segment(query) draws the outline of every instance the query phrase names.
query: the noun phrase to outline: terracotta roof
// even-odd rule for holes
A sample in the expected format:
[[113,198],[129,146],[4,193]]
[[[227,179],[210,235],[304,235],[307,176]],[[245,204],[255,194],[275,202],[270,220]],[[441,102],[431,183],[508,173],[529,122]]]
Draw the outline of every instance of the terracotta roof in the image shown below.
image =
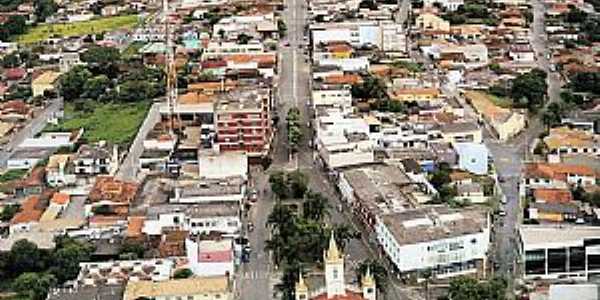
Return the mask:
[[566,181],[568,174],[576,174],[582,176],[596,176],[595,171],[591,167],[580,165],[567,164],[559,163],[555,164],[545,163],[529,163],[525,165],[525,176],[528,178],[545,178]]
[[[190,91],[217,91],[221,90],[223,83],[219,81],[214,81],[216,82],[202,82],[189,84],[187,88],[189,92]],[[237,81],[225,80],[224,85],[226,90],[229,90],[236,87],[237,85]]]
[[411,88],[407,89],[398,89],[393,91],[393,94],[398,95],[432,95],[436,96],[439,95],[439,90],[435,88]]
[[230,250],[224,250],[220,251],[200,252],[198,258],[198,262],[202,262],[206,263],[211,262],[228,262],[232,260],[233,258],[232,251]]
[[141,236],[142,234],[142,229],[146,218],[142,216],[133,216],[128,218],[128,225],[126,235],[129,237],[134,237]]
[[273,54],[267,53],[265,54],[238,54],[226,56],[224,59],[229,62],[233,62],[239,64],[241,63],[256,62],[260,65],[270,65],[275,64],[276,60],[276,56]]
[[70,197],[68,194],[62,193],[57,193],[54,193],[50,201],[55,204],[60,205],[65,205],[69,203],[70,201]]
[[35,167],[28,176],[24,179],[18,181],[15,185],[17,187],[30,187],[42,185],[44,183],[45,169],[44,167]]
[[15,224],[33,222],[39,221],[44,211],[43,207],[39,207],[42,205],[40,196],[30,196],[21,206],[21,210],[18,213],[14,215],[10,222],[11,224]]
[[178,99],[178,103],[180,104],[189,105],[203,103],[211,103],[213,97],[204,93],[196,92],[189,92],[187,93],[179,96]]
[[94,185],[89,194],[89,200],[93,203],[107,200],[126,204],[130,203],[135,197],[138,191],[139,187],[138,183],[120,181],[111,176],[98,176]]
[[[157,298],[164,297],[171,298],[177,296],[181,297],[201,295],[230,293],[229,282],[227,276],[216,276],[214,277],[195,277],[184,279],[169,280],[157,282],[147,281],[129,281],[126,288],[123,299],[126,300],[133,300],[141,298]],[[229,299],[229,295],[222,298]]]
[[24,101],[20,100],[13,100],[2,103],[0,106],[3,111],[15,112],[21,114],[28,114],[30,110],[30,107]]
[[352,291],[346,290],[346,295],[340,296],[336,296],[328,298],[326,293],[321,294],[315,297],[311,298],[313,300],[365,300],[365,298],[360,294]]
[[540,201],[550,203],[565,203],[569,202],[573,200],[572,194],[569,190],[565,189],[547,189],[543,188],[541,189],[535,189],[533,194],[536,201]]
[[26,76],[27,72],[25,69],[21,68],[12,68],[5,70],[4,75],[5,76],[7,80],[19,80]]
[[51,71],[47,71],[35,78],[32,82],[32,84],[43,84],[43,85],[55,83],[58,78],[62,75],[58,72]]
[[324,83],[329,84],[355,84],[360,83],[363,81],[361,76],[356,74],[346,74],[344,75],[330,75],[326,77],[325,78]]

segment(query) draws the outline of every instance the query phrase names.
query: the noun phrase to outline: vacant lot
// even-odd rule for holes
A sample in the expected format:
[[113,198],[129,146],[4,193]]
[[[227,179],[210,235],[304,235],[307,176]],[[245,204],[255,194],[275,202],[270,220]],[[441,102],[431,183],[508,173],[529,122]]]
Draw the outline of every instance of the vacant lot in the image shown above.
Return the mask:
[[137,25],[139,20],[137,15],[129,15],[123,16],[109,17],[85,21],[61,24],[47,24],[36,26],[31,28],[24,34],[18,37],[17,40],[20,43],[33,43],[42,41],[55,36],[65,37],[72,36],[80,36],[90,34],[95,34],[112,31],[123,28],[131,28]]
[[137,133],[138,129],[145,118],[150,105],[148,101],[134,103],[110,103],[104,104],[91,102],[87,104],[85,109],[76,109],[74,104],[68,103],[65,104],[65,115],[58,125],[46,128],[47,131],[63,131],[76,130],[80,128],[85,128],[84,137],[90,142],[96,142],[102,140],[112,143],[123,145],[131,143]]

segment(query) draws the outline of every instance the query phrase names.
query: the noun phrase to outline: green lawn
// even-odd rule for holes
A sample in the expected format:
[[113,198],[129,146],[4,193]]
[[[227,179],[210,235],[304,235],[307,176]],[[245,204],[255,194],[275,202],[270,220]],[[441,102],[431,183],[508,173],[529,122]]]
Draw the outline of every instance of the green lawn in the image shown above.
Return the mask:
[[123,103],[112,103],[104,104],[91,102],[88,106],[91,108],[84,111],[75,109],[74,105],[70,103],[65,103],[65,116],[58,125],[46,127],[46,131],[62,131],[75,130],[81,128],[85,128],[84,137],[89,142],[96,142],[102,140],[112,143],[123,145],[128,144],[132,142],[150,107],[150,103],[146,101],[131,104]]
[[513,104],[511,99],[507,97],[501,97],[494,95],[490,93],[488,93],[486,94],[490,102],[491,102],[497,106],[504,108],[512,108],[512,106]]
[[27,170],[10,170],[0,175],[0,183],[3,183],[23,178],[27,172]]
[[101,18],[87,21],[59,24],[44,24],[30,28],[26,33],[18,37],[17,40],[20,43],[34,43],[42,41],[54,36],[68,37],[69,36],[80,36],[88,34],[94,34],[112,31],[123,28],[131,28],[135,26],[139,23],[138,15],[127,15],[125,16],[120,16]]

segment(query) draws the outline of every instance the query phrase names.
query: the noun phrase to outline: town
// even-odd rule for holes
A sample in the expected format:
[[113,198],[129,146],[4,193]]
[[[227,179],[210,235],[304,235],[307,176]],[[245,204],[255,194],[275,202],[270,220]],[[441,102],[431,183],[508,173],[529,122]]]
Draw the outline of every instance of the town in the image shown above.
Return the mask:
[[596,0],[0,0],[0,300],[401,300],[600,299],[600,2]]

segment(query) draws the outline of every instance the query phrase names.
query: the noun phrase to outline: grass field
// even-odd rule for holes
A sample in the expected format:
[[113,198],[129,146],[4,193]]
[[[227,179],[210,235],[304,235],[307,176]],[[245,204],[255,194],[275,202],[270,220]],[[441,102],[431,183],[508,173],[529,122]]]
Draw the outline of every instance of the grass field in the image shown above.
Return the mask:
[[500,107],[505,108],[512,108],[513,103],[511,99],[507,97],[499,97],[490,93],[487,93],[487,98],[488,96],[489,101]]
[[26,33],[17,38],[17,42],[28,44],[42,41],[54,36],[66,37],[71,36],[80,36],[88,34],[96,34],[123,28],[131,28],[135,26],[139,23],[138,15],[128,15],[126,16],[121,16],[109,17],[85,21],[61,24],[44,24],[30,28]]
[[0,176],[0,183],[4,183],[10,181],[18,179],[21,179],[27,172],[27,170],[23,170],[17,169],[19,170],[10,170],[1,175]]
[[150,103],[147,101],[130,104],[112,103],[104,104],[91,102],[90,107],[84,111],[76,110],[73,104],[69,103],[65,103],[65,115],[58,125],[52,125],[45,129],[48,131],[65,131],[85,128],[84,137],[90,142],[96,142],[102,140],[112,143],[123,145],[128,144],[132,142],[150,107]]

